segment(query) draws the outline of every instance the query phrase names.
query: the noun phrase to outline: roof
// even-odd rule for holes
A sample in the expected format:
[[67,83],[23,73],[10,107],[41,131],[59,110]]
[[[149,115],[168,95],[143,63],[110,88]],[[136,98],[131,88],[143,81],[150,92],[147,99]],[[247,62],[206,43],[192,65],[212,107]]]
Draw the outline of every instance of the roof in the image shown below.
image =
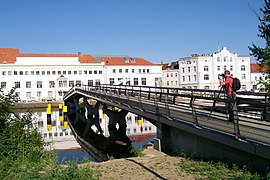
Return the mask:
[[260,73],[266,71],[268,68],[265,66],[261,68],[262,67],[258,64],[250,64],[250,69],[251,73]]
[[97,61],[95,60],[96,59],[91,56],[87,54],[81,54],[83,55],[79,55],[79,62],[82,63],[97,63]]
[[166,70],[169,64],[168,63],[166,64],[162,64],[162,70]]
[[105,65],[128,65],[126,66],[130,65],[134,66],[135,65],[156,65],[142,58],[138,58],[122,57],[100,57],[101,61],[104,61],[105,63]]
[[20,54],[16,57],[77,57],[77,55],[75,54]]
[[19,53],[19,49],[15,48],[0,48],[0,62],[1,64],[6,63],[12,63],[16,62],[16,58],[20,52]]

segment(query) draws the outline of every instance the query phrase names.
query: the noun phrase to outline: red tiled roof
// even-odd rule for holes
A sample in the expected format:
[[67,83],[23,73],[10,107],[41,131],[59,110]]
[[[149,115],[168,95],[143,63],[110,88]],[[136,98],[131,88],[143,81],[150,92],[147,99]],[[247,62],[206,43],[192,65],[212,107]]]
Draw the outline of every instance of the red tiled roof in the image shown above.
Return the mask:
[[82,63],[97,63],[95,59],[91,56],[86,54],[81,54],[83,55],[79,55],[79,62]]
[[251,73],[259,73],[267,70],[268,68],[265,66],[261,68],[259,64],[250,64],[250,69]]
[[100,59],[105,62],[105,65],[156,65],[142,58],[136,58],[114,57],[101,57]]
[[168,64],[162,64],[162,70],[166,70],[168,66]]
[[16,57],[77,57],[77,55],[75,54],[20,54]]
[[19,53],[19,49],[15,48],[0,48],[0,62],[1,64],[6,63],[12,63],[16,62],[16,58],[20,52]]

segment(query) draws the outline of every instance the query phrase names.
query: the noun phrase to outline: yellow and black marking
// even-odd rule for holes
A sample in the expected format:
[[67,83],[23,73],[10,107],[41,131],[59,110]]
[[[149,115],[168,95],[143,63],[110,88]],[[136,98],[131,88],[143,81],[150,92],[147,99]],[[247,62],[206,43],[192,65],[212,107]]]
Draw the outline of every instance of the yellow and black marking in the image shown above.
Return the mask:
[[68,128],[67,114],[67,106],[64,106],[63,109],[64,125],[64,128]]
[[48,104],[46,109],[47,119],[47,130],[50,131],[52,130],[52,126],[51,113],[51,104]]

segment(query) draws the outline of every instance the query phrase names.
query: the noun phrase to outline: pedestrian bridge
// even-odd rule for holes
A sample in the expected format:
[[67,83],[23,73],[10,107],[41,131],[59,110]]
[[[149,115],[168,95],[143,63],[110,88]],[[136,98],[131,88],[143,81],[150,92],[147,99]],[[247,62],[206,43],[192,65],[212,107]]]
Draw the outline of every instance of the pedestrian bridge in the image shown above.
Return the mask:
[[[223,91],[214,90],[188,89],[159,87],[139,86],[109,85],[90,86],[83,85],[73,87],[65,94],[64,99],[65,102],[76,95],[93,99],[99,101],[100,103],[118,107],[138,115],[152,123],[158,128],[158,137],[157,144],[160,143],[157,147],[163,151],[169,153],[178,153],[183,152],[201,157],[210,158],[216,158],[238,163],[262,170],[269,170],[270,166],[270,94],[247,92],[241,92],[237,93],[237,103],[239,120],[232,122],[228,122],[228,111],[226,107],[226,97]],[[86,146],[91,146],[82,139],[79,137],[76,139]]]

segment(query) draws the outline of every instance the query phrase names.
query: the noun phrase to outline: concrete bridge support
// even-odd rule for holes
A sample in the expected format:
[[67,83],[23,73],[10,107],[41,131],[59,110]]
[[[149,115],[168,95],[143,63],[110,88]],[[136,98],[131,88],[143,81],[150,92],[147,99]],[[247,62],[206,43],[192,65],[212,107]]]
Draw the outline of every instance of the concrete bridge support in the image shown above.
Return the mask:
[[[217,137],[221,135],[216,134],[212,133],[213,139],[222,139],[225,141],[217,141],[182,130],[165,124],[160,124],[160,128],[158,128],[158,137],[161,141],[161,150],[166,153],[171,154],[183,153],[190,156],[208,159],[215,160],[220,160],[225,161],[231,163],[236,163],[241,166],[245,165],[250,168],[258,170],[266,171],[270,171],[270,159],[268,150],[263,148],[263,146],[257,146],[242,140],[236,140],[233,136],[225,137]],[[219,143],[224,142],[226,143]]]

